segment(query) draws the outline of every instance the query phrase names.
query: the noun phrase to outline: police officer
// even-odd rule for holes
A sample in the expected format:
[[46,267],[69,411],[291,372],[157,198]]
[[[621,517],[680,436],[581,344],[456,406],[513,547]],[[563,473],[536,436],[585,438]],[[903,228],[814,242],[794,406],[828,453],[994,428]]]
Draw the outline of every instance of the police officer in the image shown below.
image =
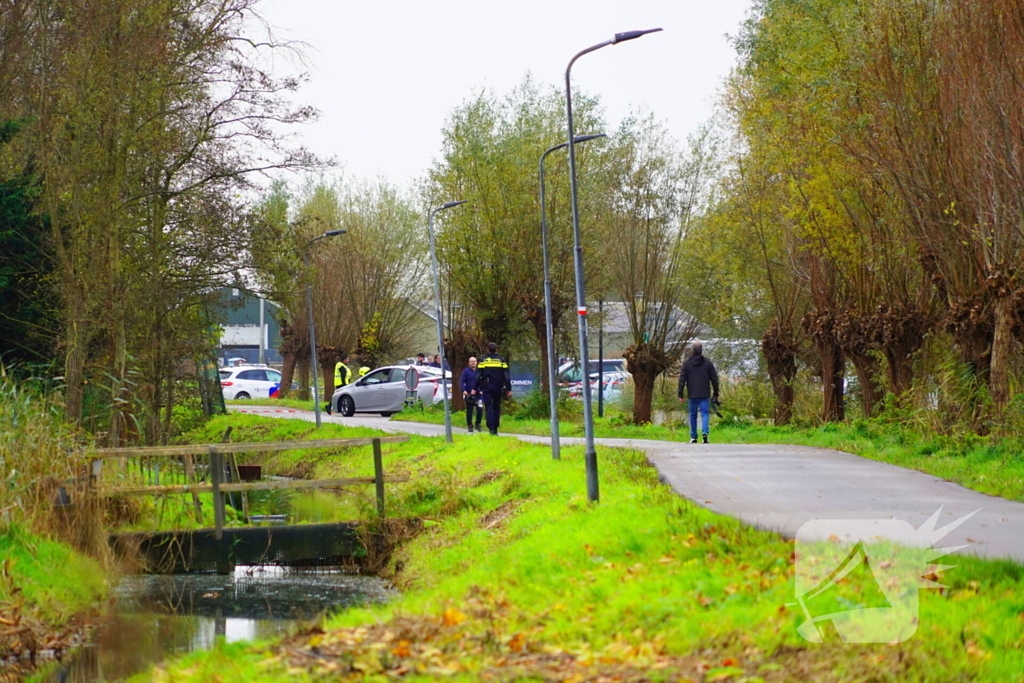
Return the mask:
[[342,359],[336,363],[334,370],[333,390],[328,402],[325,407],[325,411],[331,415],[331,405],[333,401],[333,392],[352,382],[352,374],[347,365],[349,358],[349,354],[343,354]]
[[491,435],[497,435],[500,421],[500,409],[502,398],[507,398],[511,396],[511,384],[509,367],[507,361],[497,354],[497,345],[493,342],[488,344],[488,353],[478,365],[478,372],[476,384],[477,393],[482,393],[485,407],[487,426]]

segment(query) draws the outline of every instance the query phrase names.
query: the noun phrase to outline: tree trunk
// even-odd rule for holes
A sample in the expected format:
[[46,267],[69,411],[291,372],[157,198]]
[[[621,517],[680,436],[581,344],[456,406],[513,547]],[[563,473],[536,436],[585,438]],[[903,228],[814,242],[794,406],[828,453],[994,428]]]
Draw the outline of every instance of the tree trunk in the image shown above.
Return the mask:
[[283,356],[282,377],[279,389],[278,397],[283,399],[288,398],[291,392],[291,387],[294,380],[297,359],[294,352],[286,352]]
[[861,391],[863,409],[866,417],[873,417],[877,412],[879,406],[884,396],[883,391],[877,380],[879,369],[879,364],[876,358],[867,353],[851,353],[850,357],[855,367]]
[[1009,401],[1009,360],[1012,344],[1013,304],[1011,296],[1001,296],[995,300],[994,315],[995,319],[991,358],[990,379],[989,386],[991,396],[999,414],[1003,413]]
[[912,388],[914,376],[912,361],[912,354],[917,350],[898,345],[888,345],[883,349],[888,362],[888,371],[890,390],[895,396],[900,397]]
[[774,319],[763,335],[761,345],[766,362],[775,398],[774,415],[773,420],[775,425],[784,425],[789,423],[792,418],[794,399],[794,390],[793,385],[797,372],[795,348],[791,327]]
[[844,366],[844,356],[841,348],[832,340],[819,338],[816,342],[822,367],[822,419],[826,422],[835,422],[842,421],[845,417],[843,394]]
[[299,386],[296,396],[299,400],[307,401],[311,399],[310,392],[310,359],[304,354],[297,359],[298,382]]
[[445,358],[452,370],[452,390],[451,401],[453,413],[462,411],[466,408],[462,393],[463,389],[460,384],[462,371],[468,366],[469,358],[476,357],[483,345],[478,334],[470,330],[460,327],[454,327],[449,330],[449,335],[444,341]]
[[652,415],[652,401],[655,382],[659,373],[652,374],[650,370],[646,368],[631,374],[634,385],[634,397],[633,418],[634,424],[639,425],[650,424]]
[[81,424],[83,417],[84,400],[86,335],[84,316],[84,302],[73,298],[69,303],[68,317],[69,321],[65,334],[67,349],[65,360],[65,384],[66,388],[65,411],[66,418],[71,422]]
[[[337,361],[331,362],[324,362],[321,358],[320,367],[322,382],[322,392],[321,397],[324,403],[329,402],[333,396],[334,386],[334,367]],[[349,371],[352,372],[350,367]]]
[[[627,370],[631,373],[634,385],[634,397],[633,420],[635,425],[642,425],[651,423],[651,410],[654,387],[657,377],[667,369],[670,364],[664,351],[647,343],[642,343],[628,348],[623,355],[627,362]],[[585,372],[583,381],[589,381],[589,376]]]

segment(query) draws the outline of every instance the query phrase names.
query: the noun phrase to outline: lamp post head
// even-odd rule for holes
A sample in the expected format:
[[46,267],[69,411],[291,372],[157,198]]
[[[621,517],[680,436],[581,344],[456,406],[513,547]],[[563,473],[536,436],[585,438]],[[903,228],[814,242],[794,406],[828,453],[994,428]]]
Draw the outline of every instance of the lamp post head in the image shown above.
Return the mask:
[[653,28],[655,29],[628,31],[626,32],[616,33],[612,41],[611,42],[613,45],[622,42],[638,38],[644,35],[651,33],[662,31],[662,28]]
[[574,136],[573,140],[574,144],[578,144],[587,141],[600,138],[607,137],[607,135],[603,133],[598,134],[592,134],[586,135]]
[[468,202],[470,200],[460,200],[458,201],[454,201],[448,202],[444,204],[440,207],[441,210],[446,209],[452,208],[454,207]]
[[339,229],[335,230],[326,231],[323,235],[324,237],[328,237],[345,234],[347,231],[344,229]]

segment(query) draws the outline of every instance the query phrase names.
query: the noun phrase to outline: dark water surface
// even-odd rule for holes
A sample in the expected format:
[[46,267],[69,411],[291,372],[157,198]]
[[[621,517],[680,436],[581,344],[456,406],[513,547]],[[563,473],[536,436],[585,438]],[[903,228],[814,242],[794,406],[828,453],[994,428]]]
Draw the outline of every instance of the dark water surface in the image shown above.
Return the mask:
[[210,574],[157,576],[147,575],[126,577],[116,587],[109,618],[96,624],[86,644],[61,664],[53,665],[41,678],[45,681],[65,681],[78,683],[118,680],[140,672],[174,655],[211,648],[219,637],[229,642],[268,639],[289,634],[304,626],[316,623],[324,616],[351,607],[386,601],[396,595],[382,579],[323,569],[307,570],[238,567],[233,575],[221,576]]

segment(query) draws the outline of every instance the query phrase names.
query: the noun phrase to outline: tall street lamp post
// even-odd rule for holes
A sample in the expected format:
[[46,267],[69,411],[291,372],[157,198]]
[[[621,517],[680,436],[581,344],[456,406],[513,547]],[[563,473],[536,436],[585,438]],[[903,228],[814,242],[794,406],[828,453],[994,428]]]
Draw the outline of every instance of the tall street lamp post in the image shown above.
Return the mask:
[[[539,164],[539,182],[540,190],[539,197],[541,213],[541,231],[543,258],[547,348],[548,366],[548,380],[552,442],[552,457],[556,460],[560,460],[560,450],[559,427],[557,411],[556,362],[554,344],[552,312],[552,300],[545,198],[544,163],[548,154],[566,147],[568,143],[563,142],[546,150],[541,156]],[[574,142],[578,143],[606,136],[602,134],[577,136]]]
[[311,367],[316,428],[321,428],[321,414],[318,389],[318,363],[316,353],[315,326],[313,316],[311,285],[311,276],[309,260],[309,247],[318,240],[328,237],[345,234],[345,229],[327,231],[308,241],[303,250],[303,256],[307,280],[306,292],[310,347],[311,353]]
[[433,216],[438,212],[466,203],[469,200],[459,200],[445,203],[439,207],[430,210],[428,214],[428,229],[433,275],[433,281],[435,301],[435,310],[437,326],[437,336],[440,356],[441,384],[444,406],[446,440],[449,444],[453,442],[450,408],[449,404],[448,389],[445,384],[445,370],[446,362],[443,341],[443,331],[437,258],[436,253],[434,233],[432,227]]
[[662,29],[654,29],[618,33],[610,40],[589,47],[579,52],[570,60],[565,73],[567,123],[572,216],[573,221],[575,278],[579,334],[580,357],[583,368],[583,395],[585,442],[585,459],[588,501],[596,503],[599,499],[599,489],[596,452],[594,444],[591,390],[589,380],[589,358],[586,317],[587,311],[584,286],[583,255],[580,234],[573,123],[572,115],[571,68],[579,57],[610,45],[615,45]]

